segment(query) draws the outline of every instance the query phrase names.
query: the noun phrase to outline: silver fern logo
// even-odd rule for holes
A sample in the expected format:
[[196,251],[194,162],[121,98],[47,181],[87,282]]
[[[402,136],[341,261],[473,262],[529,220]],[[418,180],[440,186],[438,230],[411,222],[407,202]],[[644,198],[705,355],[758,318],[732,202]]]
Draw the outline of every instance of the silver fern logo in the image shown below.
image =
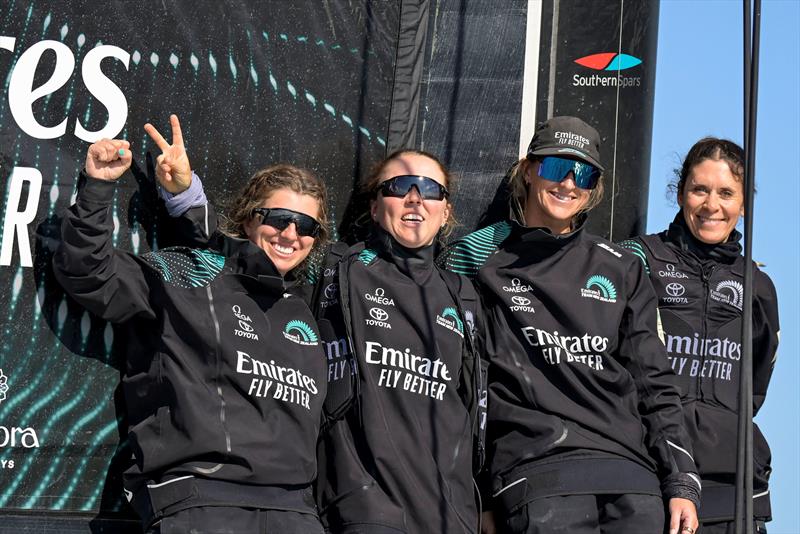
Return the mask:
[[298,320],[291,320],[286,325],[283,332],[285,338],[295,343],[303,345],[318,345],[318,336],[306,322]]
[[436,323],[441,326],[450,330],[463,337],[464,333],[464,326],[462,320],[461,320],[455,307],[445,307],[440,315],[436,315]]
[[723,280],[710,293],[710,297],[711,299],[734,307],[740,310],[742,309],[744,297],[743,292],[743,284],[734,280]]
[[605,302],[612,303],[616,302],[617,295],[617,291],[611,280],[604,276],[600,275],[593,275],[588,278],[584,288],[581,289],[581,296],[587,298],[591,298]]
[[0,403],[6,400],[6,394],[9,388],[7,381],[7,377],[3,373],[2,369],[0,369]]

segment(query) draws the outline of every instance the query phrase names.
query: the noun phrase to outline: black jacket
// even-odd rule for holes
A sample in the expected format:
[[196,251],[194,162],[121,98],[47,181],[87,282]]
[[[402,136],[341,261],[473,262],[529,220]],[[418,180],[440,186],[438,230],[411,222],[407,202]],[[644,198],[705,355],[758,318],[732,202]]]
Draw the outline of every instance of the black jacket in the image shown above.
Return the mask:
[[646,493],[699,500],[699,483],[691,453],[691,443],[684,428],[678,392],[663,347],[656,333],[656,298],[640,263],[628,252],[580,229],[559,237],[542,228],[524,228],[504,221],[469,235],[450,248],[441,260],[448,267],[470,275],[477,272],[478,288],[484,299],[490,331],[487,353],[491,362],[489,373],[489,416],[487,428],[487,463],[496,507],[507,510],[538,497],[582,493]]
[[[342,399],[348,396],[338,392],[353,385],[355,405],[325,433],[320,450],[321,471],[319,485],[322,517],[333,533],[356,524],[368,530],[370,524],[391,527],[410,534],[475,532],[478,527],[478,511],[472,478],[475,393],[472,383],[474,358],[464,342],[474,321],[468,318],[444,278],[453,275],[441,272],[433,263],[433,246],[415,250],[404,249],[387,234],[378,229],[375,239],[347,250],[337,264],[324,271],[318,315],[328,356],[331,398]],[[355,356],[355,380],[351,382],[350,361],[346,354],[353,348]]]
[[263,251],[250,242],[216,235],[208,251],[176,247],[138,256],[113,249],[111,209],[116,184],[83,176],[75,204],[66,212],[62,230],[63,241],[53,260],[57,279],[71,296],[98,316],[124,326],[128,341],[123,379],[135,465],[126,475],[126,487],[137,492],[143,484],[191,476],[256,486],[309,487],[316,474],[315,451],[323,399],[326,392],[326,367],[315,322],[305,302],[286,293],[283,281]]
[[[703,504],[700,517],[706,521],[732,519],[734,514],[737,427],[744,261],[738,241],[742,235],[734,231],[731,240],[719,245],[705,245],[694,239],[680,214],[666,231],[626,241],[621,244],[638,256],[644,264],[657,295],[660,314],[660,334],[668,352],[671,365],[678,377],[687,428],[692,438],[698,470],[703,480]],[[779,327],[776,291],[768,276],[754,267],[753,308],[753,375],[754,413],[758,412],[764,400],[776,357]],[[768,483],[770,471],[770,450],[758,427],[754,423],[754,512],[757,517],[770,518]]]

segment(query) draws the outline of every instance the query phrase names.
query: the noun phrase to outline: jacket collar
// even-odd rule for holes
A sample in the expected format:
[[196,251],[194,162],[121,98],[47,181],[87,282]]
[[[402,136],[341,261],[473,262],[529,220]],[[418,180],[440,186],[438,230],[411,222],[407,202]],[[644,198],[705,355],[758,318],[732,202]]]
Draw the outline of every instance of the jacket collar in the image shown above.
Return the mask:
[[250,276],[269,289],[278,292],[283,292],[297,283],[291,273],[285,277],[281,276],[265,252],[247,239],[242,239],[228,236],[218,232],[209,242],[210,248],[218,251],[227,258],[233,261],[233,268],[235,273]]
[[546,253],[552,253],[575,241],[580,240],[584,234],[585,225],[587,218],[586,214],[582,214],[577,217],[575,226],[570,232],[563,234],[554,234],[549,228],[543,227],[531,227],[525,226],[515,221],[510,222],[512,227],[509,239],[509,244],[513,243],[517,246],[529,247],[533,245],[539,250]]
[[373,250],[383,259],[394,264],[405,275],[420,282],[422,277],[426,279],[434,267],[434,259],[437,246],[436,241],[432,245],[415,248],[408,248],[400,244],[393,236],[377,225],[374,224],[366,246]]
[[702,262],[709,261],[714,261],[727,264],[733,264],[741,255],[742,247],[740,243],[742,234],[734,229],[726,241],[718,244],[709,244],[701,242],[695,238],[686,224],[683,214],[680,210],[666,232],[667,241],[679,248],[682,252],[691,254]]

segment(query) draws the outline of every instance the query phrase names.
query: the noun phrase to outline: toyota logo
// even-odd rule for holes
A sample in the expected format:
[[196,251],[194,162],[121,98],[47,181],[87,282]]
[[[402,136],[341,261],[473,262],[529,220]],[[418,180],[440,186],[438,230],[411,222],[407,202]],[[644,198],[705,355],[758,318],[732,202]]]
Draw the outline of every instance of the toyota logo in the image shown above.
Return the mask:
[[511,299],[513,303],[519,306],[526,306],[530,304],[530,299],[524,297],[518,296],[513,296]]
[[330,300],[334,298],[335,297],[338,290],[338,284],[334,283],[332,283],[325,287],[324,293],[325,297]]
[[666,285],[666,291],[670,296],[677,297],[683,295],[685,291],[685,287],[681,284],[673,282]]
[[248,323],[242,320],[239,320],[238,322],[241,329],[246,332],[251,332],[253,331],[253,327]]
[[382,322],[388,320],[388,313],[384,310],[380,308],[374,307],[369,310],[370,316],[374,319]]

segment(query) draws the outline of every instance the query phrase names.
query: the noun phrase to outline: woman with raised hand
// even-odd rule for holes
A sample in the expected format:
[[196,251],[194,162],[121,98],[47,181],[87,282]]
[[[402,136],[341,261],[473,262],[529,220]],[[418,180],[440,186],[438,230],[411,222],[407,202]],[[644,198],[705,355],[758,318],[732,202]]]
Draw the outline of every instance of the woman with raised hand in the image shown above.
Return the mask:
[[[469,280],[438,268],[433,261],[440,236],[454,224],[449,196],[455,180],[437,158],[420,150],[399,150],[382,161],[364,182],[362,189],[370,198],[370,238],[351,247],[335,242],[327,251],[325,262],[311,277],[315,290],[311,300],[328,358],[328,395],[323,409],[326,423],[320,443],[317,500],[325,527],[333,534],[396,534],[469,533],[479,530],[477,495],[474,490],[473,473],[481,463],[480,409],[478,399],[482,376],[474,337],[479,309],[477,294]],[[200,191],[188,192],[166,201],[196,204]],[[203,232],[200,226],[188,234]]]
[[[741,253],[741,234],[734,228],[744,213],[744,154],[742,148],[731,141],[710,137],[695,142],[677,172],[677,183],[674,189],[680,210],[666,231],[625,241],[621,245],[640,257],[645,266],[658,298],[661,332],[673,371],[678,377],[687,429],[692,438],[696,461],[703,486],[703,505],[699,511],[703,534],[734,532],[736,452],[741,345],[744,258]],[[754,416],[763,404],[775,361],[779,334],[779,324],[776,291],[769,277],[754,266],[753,307],[753,378]],[[755,532],[767,532],[764,524],[771,516],[768,480],[771,471],[769,446],[754,422],[754,502]]]
[[[276,165],[257,171],[235,202],[231,218],[231,235],[214,234],[207,250],[169,248],[139,256],[113,249],[111,209],[117,182],[132,163],[129,142],[105,139],[90,145],[75,204],[65,212],[61,244],[54,258],[55,275],[70,296],[100,317],[123,326],[127,335],[123,381],[134,464],[125,474],[125,493],[149,532],[264,532],[304,534],[323,531],[313,500],[312,483],[316,475],[316,446],[326,385],[326,364],[316,324],[305,302],[287,292],[291,277],[302,267],[311,250],[325,241],[327,230],[325,185],[308,171],[287,165]],[[171,145],[149,124],[147,130],[165,153],[159,159],[161,186],[176,194],[190,185],[191,172],[177,117],[172,116],[173,141]]]
[[477,277],[478,289],[484,300],[490,333],[486,351],[490,361],[487,436],[487,508],[493,511],[494,521],[487,521],[487,532],[527,533],[663,533],[665,500],[670,534],[692,534],[697,527],[696,508],[701,490],[684,425],[678,392],[664,348],[657,334],[655,296],[640,261],[622,249],[584,230],[586,215],[602,199],[602,167],[599,160],[600,137],[595,129],[575,117],[554,117],[538,127],[525,157],[518,161],[510,175],[510,221],[494,224],[458,240],[441,259],[452,270]]

